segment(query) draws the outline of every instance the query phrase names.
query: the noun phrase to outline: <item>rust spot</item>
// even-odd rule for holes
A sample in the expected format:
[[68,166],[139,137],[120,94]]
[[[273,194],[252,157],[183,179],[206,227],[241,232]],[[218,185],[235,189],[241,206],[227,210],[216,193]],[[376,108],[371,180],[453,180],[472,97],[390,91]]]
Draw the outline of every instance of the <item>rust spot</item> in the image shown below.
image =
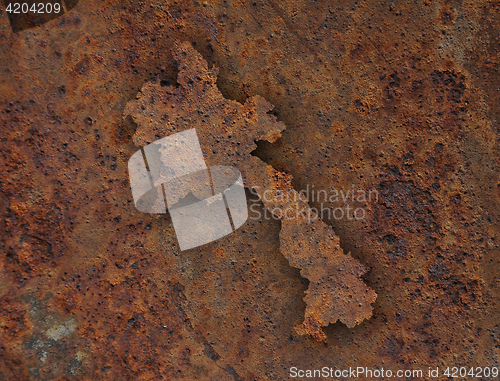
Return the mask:
[[442,24],[447,26],[453,23],[455,18],[455,13],[452,7],[444,7],[440,12],[440,16],[439,16],[442,23]]

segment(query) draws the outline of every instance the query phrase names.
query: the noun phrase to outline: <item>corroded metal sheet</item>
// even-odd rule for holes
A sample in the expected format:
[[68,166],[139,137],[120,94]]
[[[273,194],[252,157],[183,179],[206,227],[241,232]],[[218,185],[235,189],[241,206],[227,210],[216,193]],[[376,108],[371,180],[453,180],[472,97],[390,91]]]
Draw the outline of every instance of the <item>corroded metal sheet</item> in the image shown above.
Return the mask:
[[[289,379],[291,366],[302,369],[363,367],[393,369],[422,369],[451,366],[499,366],[500,347],[499,257],[498,92],[499,87],[500,7],[498,1],[330,1],[220,1],[153,2],[81,0],[63,15],[34,28],[13,31],[3,3],[0,12],[0,352],[0,380],[97,379],[274,380]],[[376,191],[377,197],[363,201],[335,198],[307,200],[311,209],[361,207],[367,214],[360,219],[324,215],[321,222],[338,236],[338,247],[361,265],[362,283],[377,293],[371,317],[350,328],[339,321],[324,328],[324,343],[295,330],[304,320],[310,301],[304,302],[305,291],[315,286],[288,261],[283,249],[298,244],[279,241],[283,222],[272,217],[256,195],[248,191],[250,216],[260,213],[262,218],[251,218],[233,234],[198,248],[180,252],[170,216],[137,212],[128,181],[127,161],[138,150],[134,142],[159,116],[146,114],[139,127],[130,118],[122,119],[126,106],[143,88],[158,88],[158,94],[178,91],[178,73],[193,68],[191,60],[178,70],[172,53],[177,41],[188,41],[208,64],[207,71],[219,69],[216,85],[223,97],[262,111],[280,132],[267,142],[258,142],[248,163],[263,161],[287,178],[294,190]],[[220,145],[205,147],[210,155],[238,152],[236,147]],[[231,109],[220,109],[225,125],[231,125]],[[292,237],[296,227],[289,224]]]
[[[302,269],[300,274],[311,282],[305,300],[307,304],[305,321],[297,332],[312,335],[323,342],[326,338],[320,327],[340,320],[351,328],[372,314],[371,303],[375,302],[376,294],[358,278],[366,272],[360,264],[349,255],[344,255],[337,236],[308,205],[307,199],[292,188],[290,176],[276,170],[251,154],[257,148],[256,141],[276,142],[284,128],[283,124],[277,122],[275,116],[268,113],[273,107],[259,96],[248,98],[243,105],[224,98],[216,86],[217,72],[215,68],[208,70],[208,64],[188,42],[177,45],[174,54],[179,66],[178,87],[174,89],[165,89],[159,84],[149,84],[142,88],[137,100],[129,103],[125,109],[125,115],[131,115],[139,126],[134,137],[135,143],[139,145],[153,141],[155,136],[166,136],[186,130],[186,126],[197,129],[207,161],[213,164],[229,164],[240,169],[247,188],[254,188],[266,208],[282,222],[282,228],[280,234],[281,250],[292,266]],[[163,152],[161,160],[167,164],[171,159],[170,152]],[[183,188],[186,193],[192,188]]]

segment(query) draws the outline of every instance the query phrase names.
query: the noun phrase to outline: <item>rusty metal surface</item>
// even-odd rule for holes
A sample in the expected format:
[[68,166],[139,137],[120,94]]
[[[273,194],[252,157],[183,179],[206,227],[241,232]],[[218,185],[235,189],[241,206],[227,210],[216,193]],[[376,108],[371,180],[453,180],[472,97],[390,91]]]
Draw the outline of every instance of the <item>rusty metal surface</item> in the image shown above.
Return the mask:
[[[273,143],[280,138],[285,126],[270,113],[273,107],[258,95],[247,99],[244,104],[225,99],[216,86],[217,68],[208,69],[207,63],[189,42],[175,44],[173,53],[179,69],[178,86],[165,88],[158,82],[144,86],[135,100],[127,104],[124,115],[131,116],[138,126],[133,139],[138,148],[149,144],[159,136],[164,136],[183,131],[188,127],[196,127],[205,159],[212,165],[229,164],[240,169],[246,189],[253,189],[264,205],[281,222],[280,241],[280,250],[292,266],[301,269],[301,276],[311,281],[304,299],[307,305],[304,322],[297,328],[297,332],[314,336],[319,341],[325,341],[326,337],[321,328],[339,320],[351,328],[371,316],[376,294],[359,279],[366,271],[361,264],[350,256],[343,253],[339,239],[309,206],[307,198],[292,187],[290,175],[276,170],[251,153],[257,148],[256,141]],[[188,190],[183,189],[183,193],[176,198],[186,197]],[[170,159],[168,154],[162,160],[166,164]]]
[[[98,379],[287,380],[290,366],[302,368],[359,366],[410,369],[444,366],[498,366],[500,353],[498,226],[499,222],[498,117],[500,3],[495,1],[339,2],[301,1],[103,2],[81,1],[68,13],[41,26],[13,33],[4,7],[0,12],[0,202],[1,206],[0,299],[0,380]],[[235,233],[195,250],[179,252],[170,218],[140,213],[134,209],[127,176],[127,160],[137,149],[132,139],[138,128],[131,119],[121,119],[126,106],[148,81],[165,90],[177,86],[177,66],[171,53],[176,41],[189,41],[205,60],[219,68],[217,84],[225,98],[243,102],[258,94],[274,105],[274,115],[287,126],[275,143],[259,143],[253,155],[293,177],[292,186],[297,190],[313,184],[316,189],[376,189],[379,193],[378,201],[368,204],[365,220],[325,219],[339,237],[341,249],[370,270],[362,279],[377,294],[372,317],[351,329],[338,322],[325,328],[325,344],[293,330],[303,321],[306,304],[302,301],[309,284],[280,252],[280,221],[251,219]]]

